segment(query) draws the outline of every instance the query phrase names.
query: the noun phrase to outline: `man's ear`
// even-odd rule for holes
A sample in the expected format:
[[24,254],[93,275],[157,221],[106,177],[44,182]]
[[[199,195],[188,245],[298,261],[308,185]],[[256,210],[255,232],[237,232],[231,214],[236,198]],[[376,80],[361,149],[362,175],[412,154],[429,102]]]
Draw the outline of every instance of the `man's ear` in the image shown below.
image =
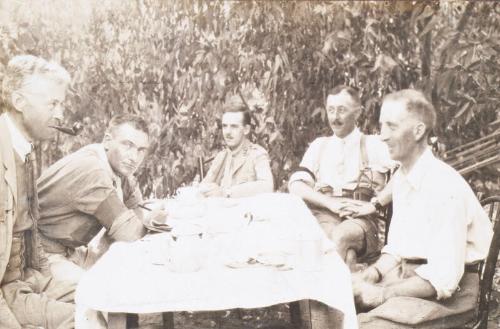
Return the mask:
[[107,150],[109,149],[109,146],[113,138],[109,132],[106,132],[103,138],[103,139],[102,143],[106,151]]
[[247,125],[244,126],[244,133],[246,136],[250,133],[251,127],[251,126],[247,124]]
[[26,99],[23,95],[16,91],[15,91],[13,92],[12,93],[10,99],[13,109],[17,111],[22,113],[24,108],[26,105]]
[[418,141],[422,140],[425,136],[427,128],[424,122],[418,122],[416,126],[414,128],[414,132],[415,140]]

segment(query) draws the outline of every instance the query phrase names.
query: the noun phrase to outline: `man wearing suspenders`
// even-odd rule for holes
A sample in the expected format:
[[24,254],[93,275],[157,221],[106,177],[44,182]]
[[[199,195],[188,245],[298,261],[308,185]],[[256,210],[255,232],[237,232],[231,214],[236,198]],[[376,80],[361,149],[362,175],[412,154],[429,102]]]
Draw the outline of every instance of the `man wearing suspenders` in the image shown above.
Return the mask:
[[380,248],[378,236],[378,225],[376,219],[371,216],[356,218],[349,217],[347,213],[343,212],[344,206],[354,199],[369,201],[382,189],[385,183],[385,173],[395,164],[390,158],[386,145],[376,136],[362,134],[356,126],[356,122],[361,112],[361,102],[357,91],[350,87],[344,86],[337,86],[328,95],[326,101],[326,108],[328,121],[333,132],[332,136],[317,138],[311,143],[304,156],[297,171],[292,174],[289,181],[289,192],[299,196],[310,206],[311,210],[326,233],[336,244],[338,253],[351,268],[359,259],[377,252]]

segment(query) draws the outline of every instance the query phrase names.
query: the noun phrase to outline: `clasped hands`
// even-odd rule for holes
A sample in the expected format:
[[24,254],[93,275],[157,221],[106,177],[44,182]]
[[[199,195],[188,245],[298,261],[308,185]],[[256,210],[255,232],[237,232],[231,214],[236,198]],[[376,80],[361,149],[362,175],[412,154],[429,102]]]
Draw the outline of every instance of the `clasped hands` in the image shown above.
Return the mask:
[[376,210],[374,205],[369,202],[351,199],[345,198],[334,198],[332,197],[329,201],[327,207],[331,212],[338,214],[342,218],[356,217],[360,217],[368,215],[374,213]]

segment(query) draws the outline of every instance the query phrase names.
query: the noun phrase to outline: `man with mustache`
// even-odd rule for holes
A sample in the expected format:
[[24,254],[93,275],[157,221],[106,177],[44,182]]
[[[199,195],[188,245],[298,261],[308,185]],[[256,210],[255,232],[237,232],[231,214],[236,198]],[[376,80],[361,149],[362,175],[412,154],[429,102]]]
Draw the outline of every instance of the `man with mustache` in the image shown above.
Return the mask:
[[491,223],[467,182],[454,169],[435,157],[427,143],[427,139],[435,124],[436,116],[434,108],[421,92],[409,89],[388,94],[383,101],[380,118],[382,140],[387,143],[391,157],[402,164],[391,180],[393,211],[387,244],[382,250],[382,254],[377,262],[353,277],[354,295],[360,307],[369,311],[358,315],[360,328],[453,328],[462,327],[463,321],[473,314],[479,291],[479,264],[487,255],[492,235]]
[[[91,265],[99,255],[93,254],[93,249],[86,246],[104,227],[105,233],[102,237],[102,242],[121,241],[131,241],[141,238],[146,232],[144,224],[152,220],[164,221],[166,213],[159,210],[148,213],[147,218],[142,219],[142,211],[137,207],[142,201],[142,195],[133,177],[146,155],[149,145],[149,133],[146,122],[138,116],[123,113],[112,118],[105,133],[102,143],[88,145],[58,161],[44,171],[38,181],[39,198],[41,207],[39,229],[43,247],[48,256],[51,273],[58,278],[77,283],[85,268]],[[105,250],[97,250],[101,253]]]
[[269,156],[266,150],[259,145],[251,143],[248,139],[248,135],[250,132],[250,115],[245,106],[242,102],[233,99],[226,105],[222,119],[222,132],[227,148],[217,154],[209,170],[200,185],[203,194],[208,197],[244,197],[273,191],[273,178],[270,166]]
[[361,113],[361,102],[357,91],[347,86],[338,86],[329,92],[326,101],[326,112],[333,135],[328,137],[319,137],[311,143],[304,156],[297,171],[291,175],[289,182],[289,189],[290,193],[297,195],[307,202],[318,221],[327,234],[336,244],[338,253],[346,262],[349,267],[353,268],[359,258],[372,255],[379,251],[378,227],[376,218],[368,216],[356,218],[346,217],[349,213],[343,212],[344,207],[350,204],[354,198],[368,201],[374,196],[372,192],[381,190],[385,182],[384,172],[394,165],[390,158],[386,147],[377,136],[363,135],[356,126],[357,119]]
[[0,304],[0,329],[19,329],[27,327],[42,327],[46,329],[74,329],[74,285],[55,281],[48,273],[46,257],[41,246],[37,230],[39,215],[39,208],[35,181],[36,177],[36,157],[33,143],[52,138],[56,132],[51,126],[58,125],[63,118],[64,109],[63,105],[70,80],[68,72],[58,64],[30,55],[21,55],[11,59],[7,65],[2,83],[2,102],[0,121]]

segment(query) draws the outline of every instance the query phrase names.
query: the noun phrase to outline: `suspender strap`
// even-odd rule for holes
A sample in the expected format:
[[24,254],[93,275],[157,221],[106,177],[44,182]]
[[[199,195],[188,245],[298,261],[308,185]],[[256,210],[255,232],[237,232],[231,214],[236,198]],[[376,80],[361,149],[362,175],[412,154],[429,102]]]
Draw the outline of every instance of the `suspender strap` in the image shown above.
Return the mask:
[[369,161],[368,162],[368,157],[366,145],[366,136],[362,133],[361,132],[360,143],[360,161],[361,163],[360,170],[362,170],[368,167]]

